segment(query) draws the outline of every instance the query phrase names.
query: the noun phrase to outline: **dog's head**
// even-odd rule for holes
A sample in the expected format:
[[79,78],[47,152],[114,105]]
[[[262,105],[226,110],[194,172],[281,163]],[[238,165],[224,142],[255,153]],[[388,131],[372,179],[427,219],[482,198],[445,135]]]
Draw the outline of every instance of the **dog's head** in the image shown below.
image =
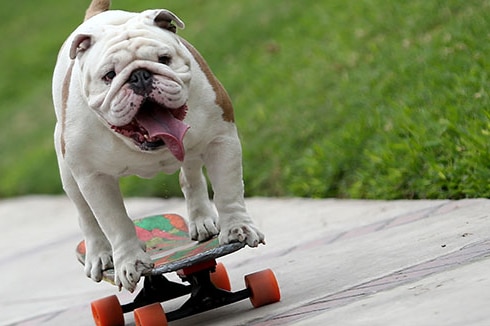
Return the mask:
[[149,10],[138,14],[128,13],[116,15],[110,11],[96,15],[79,28],[71,44],[70,57],[77,60],[81,75],[82,92],[88,104],[110,127],[116,133],[124,139],[135,144],[142,150],[155,150],[166,146],[178,160],[184,160],[183,138],[189,126],[183,122],[187,110],[188,90],[191,77],[190,59],[179,39],[175,34],[176,27],[183,28],[184,24],[176,15],[166,10]]

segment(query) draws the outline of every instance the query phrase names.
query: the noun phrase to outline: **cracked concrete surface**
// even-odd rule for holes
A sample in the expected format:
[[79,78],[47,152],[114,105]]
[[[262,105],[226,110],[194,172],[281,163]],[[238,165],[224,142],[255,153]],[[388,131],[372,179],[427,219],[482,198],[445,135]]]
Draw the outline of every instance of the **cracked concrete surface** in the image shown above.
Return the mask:
[[[490,315],[486,305],[490,300],[490,215],[490,200],[483,199],[422,201],[378,201],[283,198],[248,198],[247,207],[266,235],[267,245],[254,249],[248,248],[219,259],[227,266],[233,289],[244,288],[243,275],[265,268],[274,269],[282,292],[282,302],[256,309],[245,301],[171,323],[171,325],[425,325],[487,325]],[[82,266],[75,260],[74,249],[81,237],[74,207],[64,196],[31,196],[0,201],[0,306],[0,325],[93,325],[89,304],[91,300],[117,293],[121,302],[129,301],[132,295],[105,283],[94,283],[84,276]],[[135,218],[155,213],[178,213],[186,217],[185,205],[182,199],[133,198],[125,200],[131,216]],[[179,299],[163,304],[166,310],[179,305]],[[127,325],[134,324],[132,315],[126,314]]]

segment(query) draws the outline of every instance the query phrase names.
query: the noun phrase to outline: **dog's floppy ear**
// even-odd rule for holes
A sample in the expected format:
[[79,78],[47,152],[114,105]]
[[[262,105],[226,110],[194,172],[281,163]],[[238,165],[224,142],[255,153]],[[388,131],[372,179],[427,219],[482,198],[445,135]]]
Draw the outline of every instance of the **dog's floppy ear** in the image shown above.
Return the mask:
[[74,39],[71,46],[70,51],[70,57],[72,60],[76,58],[79,53],[82,53],[86,51],[92,44],[92,37],[91,35],[83,34],[78,34]]
[[156,25],[161,28],[166,29],[174,33],[176,33],[176,26],[171,22],[174,21],[177,26],[181,29],[185,29],[185,25],[183,21],[173,13],[170,11],[164,9],[159,11],[159,13],[155,16],[154,21],[155,25]]

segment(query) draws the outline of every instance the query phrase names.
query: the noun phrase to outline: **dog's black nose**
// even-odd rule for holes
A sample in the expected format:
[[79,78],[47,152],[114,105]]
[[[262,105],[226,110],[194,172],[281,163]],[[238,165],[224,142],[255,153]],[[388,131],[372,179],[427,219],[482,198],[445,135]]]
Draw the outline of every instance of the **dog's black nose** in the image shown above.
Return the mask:
[[138,69],[133,71],[128,80],[131,88],[136,94],[143,95],[148,93],[151,91],[152,83],[153,83],[152,74],[148,70],[144,69]]

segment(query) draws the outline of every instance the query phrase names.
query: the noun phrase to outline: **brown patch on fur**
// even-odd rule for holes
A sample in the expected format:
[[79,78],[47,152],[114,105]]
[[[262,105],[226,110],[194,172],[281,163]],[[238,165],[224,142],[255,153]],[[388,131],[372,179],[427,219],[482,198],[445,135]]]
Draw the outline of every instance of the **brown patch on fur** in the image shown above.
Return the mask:
[[74,61],[72,61],[68,69],[63,82],[62,91],[62,99],[61,122],[61,134],[60,138],[61,146],[61,151],[64,158],[66,150],[66,145],[64,135],[65,131],[66,119],[66,114],[68,102],[70,85],[74,63]]
[[222,108],[223,112],[222,116],[225,121],[230,122],[234,122],[234,111],[232,103],[230,98],[228,94],[222,85],[216,77],[212,72],[205,60],[201,55],[192,45],[182,38],[179,38],[182,42],[191,53],[198,63],[200,67],[205,74],[208,80],[212,86],[216,94],[216,104]]
[[86,14],[84,20],[85,21],[94,16],[102,12],[109,10],[111,4],[111,0],[93,0],[90,5],[88,9],[86,10]]

